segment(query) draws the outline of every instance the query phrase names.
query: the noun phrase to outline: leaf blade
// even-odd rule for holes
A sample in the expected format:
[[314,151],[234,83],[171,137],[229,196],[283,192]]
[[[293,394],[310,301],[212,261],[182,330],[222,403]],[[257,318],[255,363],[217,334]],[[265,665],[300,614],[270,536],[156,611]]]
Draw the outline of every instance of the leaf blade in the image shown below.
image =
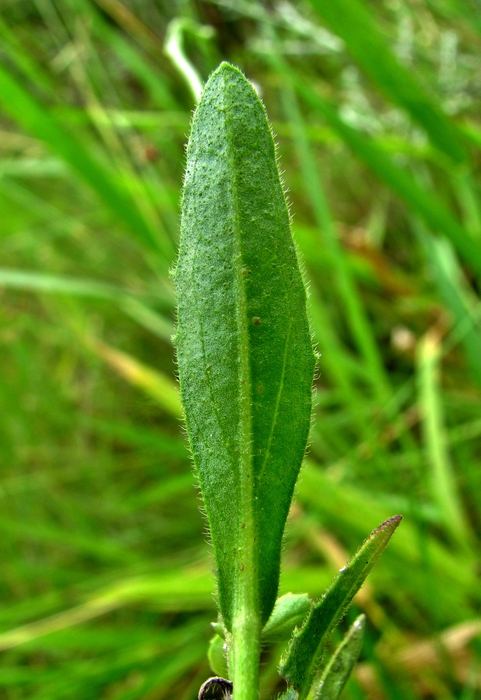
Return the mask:
[[349,564],[340,573],[330,588],[319,602],[312,606],[311,611],[303,626],[293,637],[280,666],[280,674],[299,692],[299,700],[307,697],[322,658],[325,646],[332,632],[342,617],[347,607],[381,554],[401,519],[399,515],[388,519],[372,532],[357,552]]
[[228,630],[239,605],[246,576],[255,576],[255,603],[265,624],[275,603],[279,574],[281,539],[294,486],[301,463],[309,429],[314,359],[306,313],[306,296],[290,231],[289,218],[276,164],[274,144],[263,106],[249,83],[237,69],[224,63],[209,79],[194,118],[187,157],[179,258],[175,278],[179,300],[177,349],[181,389],[191,447],[198,470],[217,561],[221,611]]
[[338,700],[356,662],[361,651],[365,625],[365,615],[362,614],[357,617],[355,621],[349,629],[341,643],[335,651],[328,664],[322,676],[319,686],[316,691],[315,696],[315,700]]

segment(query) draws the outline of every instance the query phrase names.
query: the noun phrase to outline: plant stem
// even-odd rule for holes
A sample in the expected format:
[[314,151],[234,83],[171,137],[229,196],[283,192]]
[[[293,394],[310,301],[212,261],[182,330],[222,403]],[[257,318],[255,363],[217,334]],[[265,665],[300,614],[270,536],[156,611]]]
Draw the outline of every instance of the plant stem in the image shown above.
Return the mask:
[[260,634],[261,630],[260,617],[251,610],[244,610],[233,622],[232,640],[230,662],[233,685],[233,700],[258,700],[259,692]]
[[258,700],[259,692],[260,639],[262,626],[258,586],[258,569],[255,549],[256,533],[255,521],[252,511],[253,495],[252,491],[253,481],[251,443],[249,439],[250,432],[250,408],[249,393],[246,389],[250,382],[246,355],[241,357],[241,367],[246,378],[242,386],[244,403],[242,426],[244,433],[243,447],[241,453],[244,479],[241,488],[242,511],[245,519],[240,528],[239,549],[239,577],[237,583],[235,610],[232,622],[232,639],[229,663],[231,676],[233,683],[233,700]]
[[[254,500],[253,489],[252,449],[250,437],[251,431],[250,380],[247,354],[242,354],[241,359],[241,373],[245,378],[242,387],[241,395],[243,402],[241,429],[244,433],[242,443],[241,457],[243,480],[240,491],[243,515],[245,519],[240,528],[238,557],[239,573],[235,597],[235,611],[232,622],[232,638],[229,664],[229,668],[234,686],[233,693],[233,700],[258,700],[259,688],[260,639],[262,626],[258,585],[258,566],[255,548],[256,536],[256,528],[252,505]],[[242,324],[245,314],[240,314],[241,333],[247,335]],[[244,296],[240,300],[245,302]]]

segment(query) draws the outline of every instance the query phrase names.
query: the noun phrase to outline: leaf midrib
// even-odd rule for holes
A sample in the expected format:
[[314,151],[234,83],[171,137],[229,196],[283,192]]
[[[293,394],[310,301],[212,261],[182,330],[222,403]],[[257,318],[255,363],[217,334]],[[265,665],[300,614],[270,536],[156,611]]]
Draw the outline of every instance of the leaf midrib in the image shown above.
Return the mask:
[[251,404],[252,386],[249,360],[250,356],[245,279],[243,274],[242,237],[239,208],[239,187],[237,179],[237,170],[230,118],[229,80],[225,79],[224,101],[225,128],[232,200],[233,214],[233,230],[236,253],[234,263],[238,300],[236,307],[240,365],[239,378],[239,446],[240,476],[239,483],[241,507],[241,521],[237,524],[239,531],[241,561],[238,565],[242,567],[241,586],[236,590],[235,603],[237,609],[234,614],[245,614],[249,610],[257,616],[260,614],[259,605],[259,592],[255,573],[257,569],[256,543],[256,520],[254,510],[254,485],[252,443],[252,408]]

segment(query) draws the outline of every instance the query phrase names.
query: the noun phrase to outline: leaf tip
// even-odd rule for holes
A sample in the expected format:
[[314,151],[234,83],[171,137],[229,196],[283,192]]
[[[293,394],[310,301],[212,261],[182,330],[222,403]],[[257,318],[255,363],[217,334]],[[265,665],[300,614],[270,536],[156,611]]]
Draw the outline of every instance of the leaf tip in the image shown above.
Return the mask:
[[383,530],[387,530],[393,532],[397,527],[401,521],[403,516],[399,514],[390,517],[382,523],[373,531],[372,536]]
[[402,515],[396,515],[389,518],[379,525],[369,536],[366,541],[367,542],[374,540],[378,540],[383,543],[382,548],[384,548],[394,532],[400,523],[403,517]]
[[362,612],[356,619],[353,624],[352,627],[359,632],[364,630],[366,622],[366,615]]
[[218,67],[213,74],[236,75],[242,75],[240,69],[235,66],[227,61],[222,61]]

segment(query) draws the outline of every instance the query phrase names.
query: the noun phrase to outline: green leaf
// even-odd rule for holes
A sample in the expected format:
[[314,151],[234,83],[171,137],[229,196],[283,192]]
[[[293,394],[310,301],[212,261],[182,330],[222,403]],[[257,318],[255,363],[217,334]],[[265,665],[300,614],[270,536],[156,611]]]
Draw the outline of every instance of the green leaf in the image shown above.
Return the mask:
[[401,519],[399,515],[391,518],[380,525],[365,541],[347,567],[342,570],[330,588],[320,601],[312,607],[309,615],[301,630],[295,631],[292,640],[280,665],[280,673],[299,693],[299,700],[304,700],[308,694],[321,663],[326,644],[332,632],[344,614],[346,609],[361,586],[382,552]]
[[310,610],[311,602],[307,594],[297,594],[287,593],[276,601],[272,614],[262,632],[262,641],[267,642],[286,641],[290,637],[294,627],[301,625]]
[[338,700],[356,662],[361,651],[365,625],[365,615],[361,614],[355,621],[346,634],[343,640],[329,661],[314,695],[315,700]]
[[282,534],[309,431],[314,358],[306,312],[306,296],[290,231],[289,217],[277,167],[274,143],[263,107],[250,83],[236,68],[224,62],[210,77],[194,117],[188,149],[183,199],[180,249],[175,279],[179,302],[177,348],[180,383],[188,433],[210,525],[217,566],[220,609],[228,631],[247,610],[264,625],[273,609],[278,587]]

